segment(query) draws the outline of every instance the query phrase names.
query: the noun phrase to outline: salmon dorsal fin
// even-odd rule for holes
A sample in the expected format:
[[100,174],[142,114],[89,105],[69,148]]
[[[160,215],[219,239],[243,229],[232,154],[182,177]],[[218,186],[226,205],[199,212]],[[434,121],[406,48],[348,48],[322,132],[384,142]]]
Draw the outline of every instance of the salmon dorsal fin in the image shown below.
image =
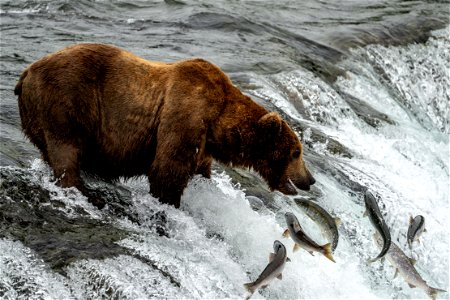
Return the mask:
[[280,273],[276,278],[280,280],[282,280],[282,274]]

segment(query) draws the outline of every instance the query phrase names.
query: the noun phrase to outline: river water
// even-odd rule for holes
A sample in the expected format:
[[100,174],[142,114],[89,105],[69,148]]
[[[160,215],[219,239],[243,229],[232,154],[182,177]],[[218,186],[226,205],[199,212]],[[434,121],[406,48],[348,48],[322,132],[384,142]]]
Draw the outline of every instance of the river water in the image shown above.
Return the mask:
[[[364,212],[363,192],[368,189],[376,196],[394,242],[409,256],[415,258],[417,270],[431,286],[449,290],[449,170],[450,28],[448,24],[449,3],[444,1],[240,1],[200,1],[178,0],[156,1],[67,1],[1,1],[0,15],[1,35],[0,72],[0,299],[66,299],[243,298],[243,283],[255,280],[267,263],[274,239],[278,239],[286,245],[291,262],[286,265],[282,280],[276,280],[267,288],[256,293],[253,298],[280,299],[316,298],[365,299],[380,298],[411,299],[427,297],[423,290],[410,288],[400,276],[393,279],[395,270],[387,261],[367,264],[367,259],[377,255],[378,249],[372,241],[373,228]],[[77,190],[57,188],[50,169],[40,159],[39,153],[21,132],[17,103],[13,88],[24,67],[45,55],[68,45],[81,42],[97,42],[115,44],[150,60],[171,61],[192,57],[202,57],[220,66],[244,92],[271,111],[278,111],[300,135],[305,148],[305,159],[317,182],[309,192],[301,192],[297,197],[313,200],[343,222],[339,227],[340,240],[334,255],[336,265],[319,255],[312,256],[304,250],[292,253],[293,241],[280,237],[285,227],[283,215],[287,211],[294,212],[307,232],[322,244],[326,242],[318,227],[296,206],[294,198],[271,192],[254,172],[215,165],[212,180],[194,177],[183,194],[181,210],[162,205],[148,194],[149,186],[144,177],[110,184],[94,178],[86,178],[87,182],[108,200],[107,208],[98,211]],[[426,231],[410,251],[406,237],[409,216],[425,216]],[[448,299],[448,292],[437,295]]]

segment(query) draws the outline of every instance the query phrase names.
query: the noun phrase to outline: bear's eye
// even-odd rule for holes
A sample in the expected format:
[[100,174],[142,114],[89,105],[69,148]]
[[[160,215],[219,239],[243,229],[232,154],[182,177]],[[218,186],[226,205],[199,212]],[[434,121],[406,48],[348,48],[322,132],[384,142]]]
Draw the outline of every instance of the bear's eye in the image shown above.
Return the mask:
[[299,158],[301,153],[300,150],[298,150],[298,149],[294,151],[292,155],[294,159],[295,159]]

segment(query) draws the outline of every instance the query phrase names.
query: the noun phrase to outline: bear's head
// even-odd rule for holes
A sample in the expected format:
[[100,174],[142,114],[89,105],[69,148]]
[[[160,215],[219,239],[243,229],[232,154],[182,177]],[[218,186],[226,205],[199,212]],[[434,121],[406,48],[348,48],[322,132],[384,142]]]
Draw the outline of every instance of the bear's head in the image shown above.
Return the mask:
[[259,172],[266,181],[272,190],[278,190],[284,194],[293,195],[297,193],[294,185],[301,190],[309,190],[311,185],[315,183],[315,180],[305,165],[303,158],[303,151],[302,146],[297,136],[282,118],[275,111],[264,115],[260,118],[256,125],[258,129],[256,134],[257,138],[254,145],[254,150],[255,160],[254,169]]

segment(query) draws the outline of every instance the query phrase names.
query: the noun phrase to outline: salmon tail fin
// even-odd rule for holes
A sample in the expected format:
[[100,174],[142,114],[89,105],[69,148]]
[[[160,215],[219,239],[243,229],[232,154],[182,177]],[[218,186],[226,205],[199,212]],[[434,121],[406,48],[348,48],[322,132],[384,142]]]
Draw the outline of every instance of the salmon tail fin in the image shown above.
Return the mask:
[[443,293],[447,292],[445,290],[431,287],[428,287],[427,292],[427,293],[431,299],[435,300],[437,296],[438,293]]
[[250,293],[253,293],[254,291],[253,286],[253,282],[249,282],[251,283],[246,283],[243,285],[246,291]]
[[246,291],[245,296],[245,300],[246,300],[250,299],[253,294],[255,290],[254,287],[253,282],[249,282],[251,283],[246,283],[243,285]]
[[335,263],[336,263],[336,262],[333,257],[332,254],[331,243],[329,243],[323,246],[324,250],[324,254],[327,258]]
[[377,258],[368,259],[367,262],[369,264],[376,262],[379,258],[380,257],[375,257]]

